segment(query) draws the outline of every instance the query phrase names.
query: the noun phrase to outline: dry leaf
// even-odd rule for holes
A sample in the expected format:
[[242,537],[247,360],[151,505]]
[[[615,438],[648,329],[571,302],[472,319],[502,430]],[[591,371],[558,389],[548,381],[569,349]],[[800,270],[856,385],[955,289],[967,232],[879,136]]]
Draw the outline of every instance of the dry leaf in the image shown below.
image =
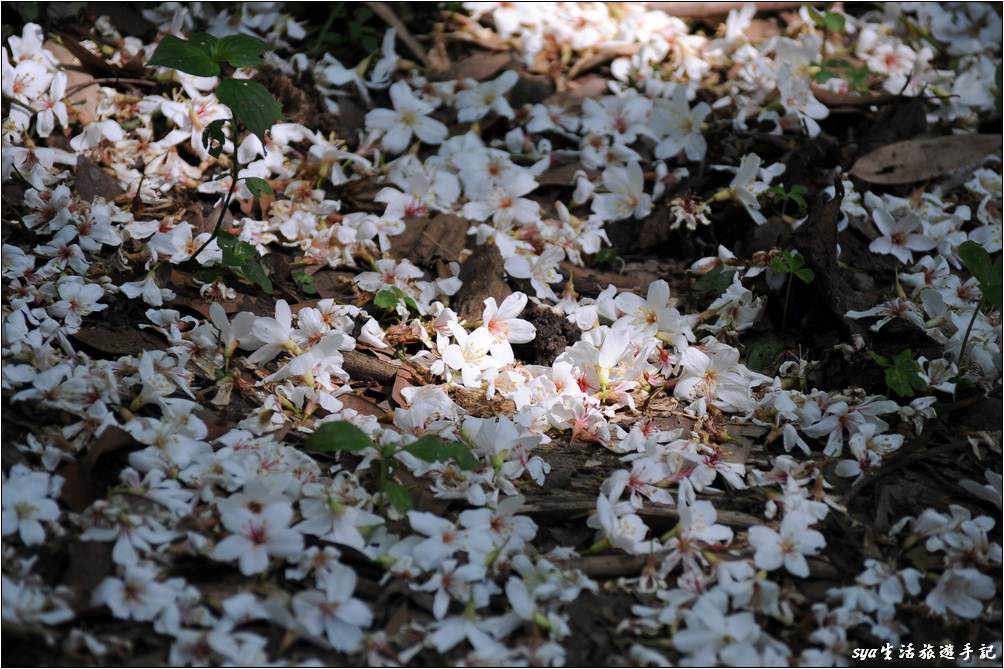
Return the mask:
[[970,134],[908,140],[884,146],[858,159],[850,171],[851,175],[869,183],[880,184],[908,184],[979,166],[988,155],[1001,153],[1002,135]]
[[472,55],[454,64],[444,71],[436,73],[434,77],[438,81],[461,80],[469,78],[479,81],[491,78],[512,62],[512,56],[507,52],[477,52]]
[[579,59],[569,70],[567,77],[573,80],[581,74],[613,60],[619,57],[634,55],[639,50],[639,44],[624,43],[607,47],[585,58]]

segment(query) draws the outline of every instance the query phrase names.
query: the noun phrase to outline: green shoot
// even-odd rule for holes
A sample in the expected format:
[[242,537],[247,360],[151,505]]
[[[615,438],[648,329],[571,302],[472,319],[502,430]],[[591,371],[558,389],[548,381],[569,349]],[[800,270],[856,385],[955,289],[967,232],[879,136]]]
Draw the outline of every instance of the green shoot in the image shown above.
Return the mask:
[[[248,35],[230,35],[219,39],[207,33],[195,33],[187,40],[170,35],[163,37],[147,65],[166,67],[197,76],[222,76],[225,66],[236,68],[255,67],[263,63],[262,54],[272,48],[268,43]],[[223,77],[220,81],[215,92],[219,100],[230,109],[233,118],[214,120],[206,126],[202,138],[203,146],[212,157],[220,158],[227,138],[223,127],[229,122],[235,145],[240,128],[245,128],[265,143],[266,134],[273,124],[281,118],[281,105],[264,86],[255,81]],[[241,277],[257,284],[267,292],[272,292],[272,285],[254,247],[222,231],[222,224],[233,198],[241,167],[235,153],[231,160],[231,183],[211,235],[191,257],[195,258],[216,238],[223,254],[223,263]],[[265,180],[257,177],[246,177],[244,183],[255,197],[274,192]]]
[[793,275],[806,284],[811,284],[815,277],[813,270],[805,266],[805,258],[797,251],[786,250],[775,256],[771,261],[771,267],[776,273],[788,275],[782,319],[782,333],[785,329],[793,278]]
[[869,352],[869,356],[884,369],[884,376],[887,387],[901,397],[911,397],[928,388],[927,384],[920,375],[922,370],[920,365],[914,358],[912,350],[906,349],[895,355],[891,359],[873,352]]
[[388,503],[400,513],[404,513],[413,508],[413,501],[409,490],[395,479],[396,455],[405,452],[425,462],[434,463],[451,461],[464,471],[470,471],[478,467],[479,461],[463,443],[449,442],[432,435],[426,435],[403,447],[393,443],[382,446],[375,445],[366,434],[353,425],[343,422],[330,422],[320,426],[306,440],[305,447],[308,451],[331,453],[342,451],[358,453],[372,447],[379,453],[375,469],[379,487],[383,494],[383,504]]
[[1002,310],[1002,291],[1004,268],[1002,264],[1002,257],[998,257],[996,261],[992,261],[990,255],[983,246],[976,242],[966,241],[959,248],[958,254],[964,265],[973,277],[978,281],[982,297],[974,309],[960,348],[958,359],[959,364],[964,360],[967,346],[978,312],[992,306]]

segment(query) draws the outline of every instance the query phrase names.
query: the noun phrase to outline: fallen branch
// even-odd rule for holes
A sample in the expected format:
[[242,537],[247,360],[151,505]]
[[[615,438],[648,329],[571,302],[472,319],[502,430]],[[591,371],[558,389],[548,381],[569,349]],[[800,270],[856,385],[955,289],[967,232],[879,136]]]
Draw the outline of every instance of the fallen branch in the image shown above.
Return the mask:
[[410,32],[403,22],[399,19],[391,8],[384,2],[373,1],[366,3],[372,11],[391,27],[396,30],[397,35],[424,67],[429,68],[430,64],[428,57],[418,42]]

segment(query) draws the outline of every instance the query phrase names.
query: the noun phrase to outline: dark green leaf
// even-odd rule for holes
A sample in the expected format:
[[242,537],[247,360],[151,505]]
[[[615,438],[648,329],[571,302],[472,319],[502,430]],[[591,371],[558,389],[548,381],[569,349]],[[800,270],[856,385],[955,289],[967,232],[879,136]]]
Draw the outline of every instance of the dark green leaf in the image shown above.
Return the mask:
[[303,271],[295,271],[290,274],[300,290],[307,294],[314,295],[318,293],[316,286],[315,286],[311,275]]
[[825,18],[824,14],[820,12],[809,4],[806,7],[810,17],[815,25],[820,28],[824,27],[825,23]]
[[886,357],[876,353],[872,351],[867,351],[870,358],[882,367],[888,367],[890,363]]
[[966,241],[959,246],[958,255],[969,272],[982,284],[990,283],[992,262],[990,255],[982,245],[973,241]]
[[320,425],[306,440],[305,445],[308,450],[323,452],[333,452],[343,450],[354,452],[359,452],[372,445],[368,436],[361,430],[352,424],[344,422],[331,422]]
[[399,512],[403,514],[409,512],[413,507],[413,503],[410,492],[404,486],[392,481],[386,481],[383,485],[383,491],[391,505]]
[[249,280],[261,287],[266,293],[271,294],[273,291],[272,283],[265,269],[260,260],[252,260],[246,262],[239,268],[242,275]]
[[805,283],[807,284],[811,283],[814,279],[814,274],[813,270],[806,268],[802,268],[794,271],[795,276],[796,276]]
[[245,184],[250,192],[254,195],[260,197],[263,192],[269,195],[275,195],[273,190],[266,180],[258,177],[247,177],[245,180]]
[[732,282],[733,276],[735,270],[731,268],[724,268],[720,266],[711,270],[696,280],[694,286],[696,291],[706,298],[716,299],[724,292],[728,289]]
[[750,339],[746,346],[746,366],[753,370],[765,374],[772,374],[777,368],[778,359],[785,349],[780,340],[771,333],[767,333]]
[[221,155],[226,139],[223,128],[228,119],[216,119],[209,123],[204,130],[202,137],[202,143],[210,155],[217,158]]
[[260,54],[273,49],[268,43],[256,37],[242,34],[229,35],[222,38],[215,44],[214,55],[217,62],[225,61],[236,68],[257,66],[263,62]]
[[197,76],[217,76],[220,72],[220,67],[211,56],[211,44],[203,34],[192,35],[192,40],[186,40],[170,35],[165,36],[158,45],[153,55],[148,62],[148,66],[156,66],[167,67]]
[[823,18],[823,23],[826,29],[832,32],[843,32],[845,27],[845,16],[841,13],[827,11]]
[[967,241],[959,246],[958,254],[965,267],[979,283],[984,300],[1000,309],[1004,307],[1002,300],[1004,277],[1002,277],[1002,259],[992,260],[990,255],[982,245],[973,241]]
[[447,462],[452,459],[462,470],[471,470],[477,467],[478,461],[464,445],[457,442],[448,442],[431,435],[426,435],[404,448],[405,451],[426,462]]
[[282,109],[281,105],[263,85],[254,81],[244,80],[224,79],[220,83],[215,92],[220,101],[230,108],[236,118],[264,143],[266,133],[276,121],[280,119]]
[[225,231],[220,231],[217,238],[217,243],[222,252],[222,260],[223,264],[229,267],[240,268],[251,260],[258,258],[258,253],[255,246],[239,239],[236,236]]
[[391,310],[395,310],[399,302],[403,301],[410,308],[415,311],[418,311],[418,306],[415,300],[406,294],[396,286],[391,286],[379,290],[374,297],[374,304],[382,309]]

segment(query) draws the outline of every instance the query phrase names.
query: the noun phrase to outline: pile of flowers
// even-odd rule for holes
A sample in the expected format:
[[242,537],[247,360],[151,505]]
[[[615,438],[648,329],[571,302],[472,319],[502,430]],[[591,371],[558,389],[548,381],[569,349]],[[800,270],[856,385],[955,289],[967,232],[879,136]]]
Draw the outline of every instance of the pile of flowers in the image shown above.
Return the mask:
[[[3,388],[5,405],[35,417],[3,455],[3,620],[74,657],[103,662],[135,653],[145,640],[92,622],[97,614],[135,622],[163,640],[170,664],[362,663],[392,666],[439,657],[458,664],[561,666],[575,640],[575,601],[616,590],[636,602],[615,627],[629,642],[618,662],[651,665],[840,665],[858,645],[915,642],[910,618],[998,620],[1000,616],[1000,432],[971,434],[967,448],[991,462],[983,480],[943,481],[956,503],[889,520],[887,537],[871,537],[858,572],[843,574],[824,558],[848,523],[850,497],[928,436],[957,392],[1000,399],[1001,321],[958,254],[964,241],[1001,252],[1001,161],[992,156],[903,198],[843,177],[840,230],[871,236],[870,254],[895,266],[896,281],[875,305],[845,315],[873,333],[905,320],[940,353],[917,362],[923,391],[912,399],[855,388],[813,387],[815,360],[798,356],[763,374],[748,359],[743,337],[769,323],[764,279],[777,282],[769,252],[739,259],[727,248],[692,262],[694,275],[724,274],[726,283],[703,312],[658,279],[638,293],[610,286],[594,297],[577,294],[571,274],[610,244],[609,226],[636,225],[663,209],[678,235],[703,235],[717,216],[751,229],[778,218],[769,203],[787,168],[748,151],[726,165],[716,141],[728,134],[810,140],[823,134],[831,110],[815,96],[853,91],[854,72],[819,70],[845,51],[888,93],[923,100],[928,120],[969,134],[1000,108],[1001,20],[991,7],[926,3],[840,16],[839,37],[802,8],[778,35],[748,39],[755,7],[732,12],[716,36],[695,32],[685,21],[637,4],[465,3],[468,25],[510,45],[526,71],[612,49],[611,78],[600,95],[513,103],[522,76],[511,68],[477,79],[444,80],[398,54],[399,35],[388,29],[378,51],[355,64],[304,54],[305,27],[273,2],[215,15],[203,4],[164,3],[143,12],[163,35],[257,33],[277,48],[265,58],[280,74],[309,77],[329,114],[356,98],[368,109],[354,137],[286,120],[211,157],[203,141],[208,124],[231,113],[213,94],[217,80],[157,67],[146,95],[127,95],[103,80],[90,116],[73,107],[65,70],[35,23],[9,39],[3,62],[3,181],[21,186],[23,199],[4,198]],[[267,208],[241,181],[229,230],[263,256],[280,252],[306,268],[339,270],[354,300],[264,294],[269,308],[250,311],[235,298],[259,290],[221,270],[227,249],[181,202],[223,198],[232,159],[276,189]],[[393,255],[393,241],[415,221],[445,215],[466,226],[475,252],[494,245],[517,292],[485,299],[481,318],[461,318],[450,305],[462,286],[459,258],[433,269]],[[562,448],[603,455],[618,463],[592,490],[591,511],[571,520],[595,533],[581,546],[543,532],[528,498],[549,488],[550,456]],[[364,410],[347,356],[364,354],[398,361],[423,383],[404,388],[385,412]],[[111,570],[86,591],[66,585],[41,558],[80,544],[107,546]],[[98,355],[80,342],[89,327],[122,313],[143,314],[137,330],[159,343],[125,355]],[[516,352],[537,337],[530,306],[574,323],[581,335],[548,364],[527,364]],[[118,65],[151,54],[155,45],[123,34],[103,18],[84,47]],[[323,425],[351,423],[368,441],[339,458],[304,447]],[[83,160],[105,166],[125,195],[85,197],[78,188]],[[464,445],[475,465],[417,457],[413,446],[429,436]],[[644,561],[632,575],[605,581],[588,568],[597,553]],[[91,500],[69,485],[97,466],[113,469]],[[244,579],[223,598],[196,575],[202,568]],[[757,457],[734,458],[729,432],[754,428]],[[199,287],[198,310],[180,302],[175,278],[190,270]],[[541,181],[569,163],[560,199],[543,201]],[[722,171],[721,187],[703,195],[677,186]],[[403,502],[375,479],[408,481],[418,503]],[[389,623],[385,591],[414,602]],[[838,355],[865,358],[865,339],[837,345]],[[665,533],[654,527],[652,509],[672,512],[676,524]],[[131,445],[112,467],[101,450],[123,440]],[[802,592],[799,583],[822,573],[829,587]],[[748,514],[725,509],[727,499],[742,492]],[[372,296],[401,295],[392,309],[381,309]],[[781,215],[782,224],[796,231],[806,217]],[[660,413],[681,416],[680,428],[655,419]],[[355,196],[374,183],[367,208]]]

